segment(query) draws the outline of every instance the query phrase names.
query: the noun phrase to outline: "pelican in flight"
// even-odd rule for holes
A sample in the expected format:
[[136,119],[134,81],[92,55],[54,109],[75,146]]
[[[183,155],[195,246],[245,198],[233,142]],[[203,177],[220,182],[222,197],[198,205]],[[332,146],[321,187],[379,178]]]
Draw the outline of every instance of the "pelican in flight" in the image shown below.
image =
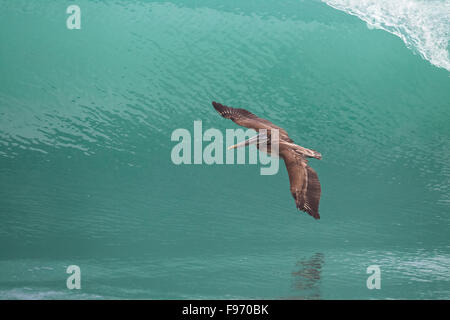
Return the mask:
[[252,144],[256,144],[257,148],[264,146],[263,151],[271,154],[271,130],[278,130],[278,155],[284,160],[288,173],[290,184],[290,190],[298,209],[306,212],[316,219],[320,219],[319,210],[319,204],[321,192],[321,186],[316,172],[308,164],[307,158],[315,158],[320,160],[322,157],[320,153],[316,151],[304,148],[293,143],[285,130],[275,125],[269,121],[258,117],[252,113],[244,109],[228,107],[216,102],[212,102],[214,108],[221,116],[232,121],[241,126],[253,129],[258,132],[258,135],[230,147],[230,149],[246,146]]

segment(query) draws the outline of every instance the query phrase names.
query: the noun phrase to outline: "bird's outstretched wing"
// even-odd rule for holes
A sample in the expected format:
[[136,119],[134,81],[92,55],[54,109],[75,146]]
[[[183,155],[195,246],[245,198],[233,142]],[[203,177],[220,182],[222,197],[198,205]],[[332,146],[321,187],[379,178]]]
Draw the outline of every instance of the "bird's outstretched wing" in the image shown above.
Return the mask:
[[271,122],[265,119],[260,118],[248,111],[244,109],[228,107],[216,102],[212,102],[212,104],[218,113],[223,117],[227,119],[230,119],[237,124],[241,126],[253,129],[256,131],[263,129],[270,131],[272,129],[277,129],[279,132],[279,138],[285,141],[293,142],[289,137],[287,133],[284,129],[279,127],[275,125]]
[[320,219],[319,210],[319,204],[321,193],[321,186],[317,174],[314,169],[308,166],[306,158],[305,158],[294,151],[287,148],[280,148],[280,155],[284,160],[289,176],[291,193],[295,200],[298,209],[306,212],[316,219]]

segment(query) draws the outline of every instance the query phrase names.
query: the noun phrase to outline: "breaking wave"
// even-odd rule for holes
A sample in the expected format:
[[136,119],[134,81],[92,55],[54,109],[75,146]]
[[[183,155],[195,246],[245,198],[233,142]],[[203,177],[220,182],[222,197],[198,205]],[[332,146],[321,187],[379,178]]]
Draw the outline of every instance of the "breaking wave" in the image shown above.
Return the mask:
[[418,53],[432,64],[436,66],[450,71],[450,61],[449,56],[448,43],[450,36],[450,0],[441,1],[431,0],[426,1],[412,0],[321,0],[332,7],[358,17],[367,23],[369,28],[378,28],[389,32],[401,38],[407,47]]

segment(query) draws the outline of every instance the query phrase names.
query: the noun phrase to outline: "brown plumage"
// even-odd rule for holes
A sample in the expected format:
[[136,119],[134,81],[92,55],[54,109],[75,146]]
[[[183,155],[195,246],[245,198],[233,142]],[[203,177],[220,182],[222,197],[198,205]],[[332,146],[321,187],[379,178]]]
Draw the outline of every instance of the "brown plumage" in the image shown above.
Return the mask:
[[[279,133],[279,142],[278,146],[279,152],[279,156],[284,160],[289,176],[291,194],[294,198],[298,209],[306,212],[316,219],[320,219],[319,210],[319,204],[321,193],[321,186],[317,174],[308,164],[308,157],[321,159],[321,155],[319,152],[296,145],[284,129],[277,126],[265,119],[260,118],[247,110],[229,107],[213,102],[213,106],[222,117],[229,119],[241,126],[253,129],[258,132],[264,128],[267,132],[267,152],[271,153],[270,142],[270,138],[271,130],[276,129]],[[258,149],[260,144],[257,144]]]

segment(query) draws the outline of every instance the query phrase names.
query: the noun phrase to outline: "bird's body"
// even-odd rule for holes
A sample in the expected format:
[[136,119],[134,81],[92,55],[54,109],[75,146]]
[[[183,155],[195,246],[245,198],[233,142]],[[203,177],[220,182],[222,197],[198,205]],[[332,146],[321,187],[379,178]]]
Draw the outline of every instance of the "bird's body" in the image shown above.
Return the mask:
[[[317,174],[308,164],[307,158],[312,158],[321,159],[321,154],[316,151],[302,147],[294,143],[283,128],[277,126],[265,119],[260,118],[247,110],[229,107],[213,102],[213,106],[222,117],[229,119],[242,126],[256,130],[259,134],[256,136],[232,147],[232,148],[249,145],[255,143],[258,149],[273,155],[283,158],[289,175],[290,187],[291,193],[295,200],[298,209],[306,212],[316,219],[320,219],[319,210],[319,204],[321,192],[321,186]],[[272,145],[271,135],[274,134],[275,129],[278,133],[278,139],[275,139],[276,146]],[[279,152],[272,152],[276,150]]]

